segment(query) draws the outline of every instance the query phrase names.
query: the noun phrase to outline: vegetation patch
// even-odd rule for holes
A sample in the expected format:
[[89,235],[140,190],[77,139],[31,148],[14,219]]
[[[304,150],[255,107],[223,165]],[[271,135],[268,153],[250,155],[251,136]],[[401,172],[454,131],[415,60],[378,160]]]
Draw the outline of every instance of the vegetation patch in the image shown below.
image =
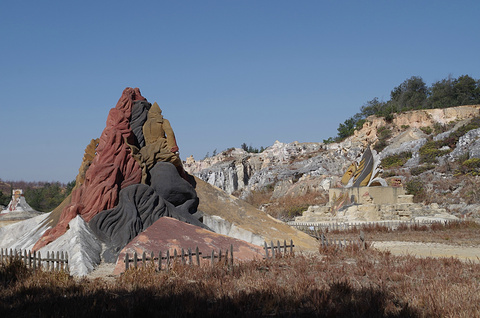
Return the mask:
[[384,126],[377,128],[377,134],[378,140],[376,144],[375,144],[373,148],[377,151],[379,152],[381,151],[388,145],[387,140],[392,136],[392,132],[388,127]]
[[385,168],[391,168],[400,167],[404,165],[408,160],[412,158],[412,153],[410,152],[403,152],[401,153],[389,156],[386,157],[381,160],[382,166]]
[[408,194],[414,195],[414,202],[422,202],[425,197],[425,190],[424,185],[420,178],[413,178],[407,182],[405,186],[406,192]]
[[420,130],[425,133],[425,134],[430,135],[433,131],[432,127],[428,126],[424,127],[420,127]]
[[[337,137],[327,139],[326,142],[339,142],[353,134],[355,129],[360,129],[364,120],[373,115],[379,117],[383,117],[387,123],[393,122],[395,114],[413,110],[441,108],[446,108],[464,105],[473,105],[480,104],[480,80],[475,79],[466,74],[456,78],[449,77],[436,82],[428,87],[421,77],[413,76],[402,83],[391,91],[389,101],[382,101],[375,97],[361,106],[360,112],[349,118],[337,128],[338,133]],[[442,131],[446,131],[447,127],[442,127],[434,124],[433,131],[437,134]],[[406,129],[404,125],[401,129]]]
[[445,145],[444,141],[436,141],[430,140],[424,145],[419,149],[420,161],[422,163],[427,163],[431,164],[439,162],[438,161],[438,157],[440,157],[451,152],[452,150],[451,148],[447,149],[442,149]]
[[480,175],[480,158],[471,158],[461,162],[460,167],[455,170],[455,174],[458,175],[469,175],[476,176]]
[[426,171],[431,170],[435,168],[435,165],[431,164],[424,164],[410,169],[410,171],[411,175],[416,176],[420,175],[421,174]]
[[458,141],[461,137],[465,135],[468,131],[480,128],[480,117],[475,117],[468,123],[462,126],[455,131],[449,134],[449,136],[441,140],[436,141],[430,140],[423,146],[419,150],[420,158],[420,162],[425,163],[430,163],[430,164],[438,162],[438,158],[451,152],[455,148]]

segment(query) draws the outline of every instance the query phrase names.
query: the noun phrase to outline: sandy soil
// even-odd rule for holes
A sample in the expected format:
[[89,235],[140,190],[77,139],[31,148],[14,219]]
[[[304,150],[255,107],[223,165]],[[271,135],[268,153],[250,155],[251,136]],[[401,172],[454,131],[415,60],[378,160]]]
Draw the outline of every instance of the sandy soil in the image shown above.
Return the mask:
[[107,281],[114,281],[116,276],[113,273],[115,266],[115,264],[106,263],[102,263],[93,271],[86,276],[86,278],[91,279],[101,278]]
[[438,243],[422,243],[398,241],[384,241],[380,242],[373,242],[372,246],[380,250],[388,250],[394,255],[413,255],[417,257],[454,257],[464,261],[471,261],[480,263],[480,247],[472,246],[457,246]]

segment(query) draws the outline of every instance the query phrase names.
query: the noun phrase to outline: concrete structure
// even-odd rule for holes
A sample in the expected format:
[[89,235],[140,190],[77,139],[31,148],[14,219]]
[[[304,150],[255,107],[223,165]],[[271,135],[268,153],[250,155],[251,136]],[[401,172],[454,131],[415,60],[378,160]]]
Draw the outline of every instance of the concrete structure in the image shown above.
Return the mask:
[[413,195],[406,195],[403,187],[353,187],[351,188],[333,188],[329,190],[330,199],[328,204],[324,206],[311,206],[304,212],[302,216],[296,217],[294,223],[314,223],[337,222],[350,222],[404,220],[418,220],[422,218],[437,219],[448,219],[455,218],[437,204],[426,205],[418,203],[413,203]]
[[330,188],[329,191],[330,204],[333,205],[337,199],[347,194],[350,202],[358,204],[386,204],[409,203],[413,203],[413,195],[406,195],[405,191],[403,187],[391,187],[375,186],[373,187],[362,187],[340,188]]

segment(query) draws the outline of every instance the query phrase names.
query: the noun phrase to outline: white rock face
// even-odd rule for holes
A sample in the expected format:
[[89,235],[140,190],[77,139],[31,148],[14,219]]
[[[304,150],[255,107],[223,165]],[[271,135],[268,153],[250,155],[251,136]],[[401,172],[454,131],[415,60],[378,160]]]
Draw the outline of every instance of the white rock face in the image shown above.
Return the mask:
[[[69,260],[69,270],[71,275],[78,276],[82,276],[86,275],[94,269],[100,262],[100,254],[102,250],[101,244],[95,237],[81,217],[78,216],[69,222],[69,230],[63,235],[53,242],[39,250],[43,258],[49,252],[67,252]],[[43,221],[48,217],[49,212],[36,217],[0,228],[0,248],[16,250],[25,250],[30,251],[38,240],[50,226],[43,225]]]
[[[241,197],[245,197],[250,192],[271,185],[282,188],[276,189],[276,193],[283,193],[288,191],[289,186],[306,177],[322,177],[329,174],[334,175],[341,174],[346,165],[360,153],[360,148],[351,148],[351,143],[346,147],[327,146],[322,143],[303,143],[295,142],[287,144],[277,141],[261,153],[255,154],[246,152],[240,149],[228,150],[216,156],[199,162],[190,160],[185,165],[186,171],[215,186],[220,188],[230,194],[236,191],[242,191]],[[322,187],[329,188],[331,182],[323,182]]]
[[48,217],[50,213],[46,213],[36,217],[9,225],[0,228],[0,248],[23,250],[31,250],[38,240],[49,227],[42,224],[44,220]]
[[241,228],[229,222],[218,216],[212,215],[205,215],[203,221],[205,225],[206,225],[216,233],[222,234],[231,237],[243,240],[250,243],[260,246],[264,246],[265,238],[261,236]]
[[448,155],[452,160],[457,158],[466,153],[469,153],[469,158],[480,158],[480,129],[475,129],[467,132],[464,136],[460,137],[456,148]]
[[55,241],[40,249],[41,255],[46,255],[47,251],[61,252],[63,251],[68,253],[69,269],[71,275],[78,276],[84,276],[95,269],[100,264],[101,260],[100,256],[102,249],[101,243],[97,240],[95,236],[83,219],[79,215],[69,222],[69,230]]

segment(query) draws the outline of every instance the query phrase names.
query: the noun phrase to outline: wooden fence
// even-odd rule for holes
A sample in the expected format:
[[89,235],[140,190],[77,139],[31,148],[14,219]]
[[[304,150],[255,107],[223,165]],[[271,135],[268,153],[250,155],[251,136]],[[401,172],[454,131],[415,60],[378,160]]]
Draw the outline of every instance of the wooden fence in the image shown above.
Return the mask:
[[357,247],[361,249],[366,249],[367,247],[367,243],[366,243],[364,234],[362,232],[358,240],[336,239],[329,239],[323,234],[320,235],[319,239],[321,243],[321,247],[324,248],[330,247],[334,247],[338,249],[343,249],[349,247]]
[[[126,252],[124,262],[126,271],[131,268],[145,268],[149,264],[159,271],[164,270],[168,271],[174,264],[191,265],[196,265],[200,267],[201,263],[209,262],[213,268],[215,263],[229,266],[233,266],[234,260],[233,245],[230,245],[230,248],[224,251],[220,250],[217,252],[214,250],[207,254],[200,252],[197,246],[193,252],[190,248],[186,250],[183,248],[178,252],[176,248],[171,254],[169,249],[164,254],[161,250],[158,254],[143,252],[140,257],[136,252],[131,255]],[[266,241],[264,244],[265,258],[286,256],[288,254],[293,255],[293,249],[294,247],[293,240],[290,240],[290,244],[287,244],[285,240],[282,246],[278,240],[276,246],[272,241],[269,247]]]
[[41,252],[33,252],[25,250],[21,251],[15,250],[10,249],[10,250],[1,248],[0,251],[0,263],[10,262],[15,259],[20,259],[24,264],[27,268],[31,268],[35,270],[41,268],[44,270],[64,270],[68,272],[68,254],[65,252],[47,252],[46,257],[42,259]]
[[233,245],[231,245],[229,249],[226,249],[223,253],[221,249],[216,253],[213,249],[210,254],[205,255],[196,247],[194,252],[189,248],[186,252],[183,248],[178,253],[176,248],[171,254],[169,249],[163,254],[161,250],[156,256],[153,252],[149,253],[143,252],[140,258],[137,253],[133,253],[132,258],[126,252],[124,261],[125,265],[125,270],[129,270],[131,263],[133,268],[138,268],[141,261],[141,267],[145,267],[150,263],[159,271],[164,270],[168,271],[173,264],[180,263],[183,265],[195,265],[200,266],[202,260],[210,260],[211,266],[214,266],[215,262],[227,265],[233,265]]
[[273,258],[282,256],[282,250],[283,252],[283,256],[287,256],[287,253],[293,256],[293,249],[294,247],[293,240],[290,240],[290,244],[288,246],[285,239],[283,245],[280,245],[280,244],[279,240],[275,246],[272,240],[269,247],[265,241],[264,244],[265,258],[270,258],[269,251],[270,249],[271,253],[271,257]]
[[383,221],[361,222],[324,222],[326,223],[318,222],[288,222],[289,225],[307,233],[308,234],[318,237],[323,233],[327,233],[330,231],[346,231],[352,229],[359,229],[379,227],[385,227],[389,229],[394,230],[402,226],[412,227],[425,225],[430,226],[434,224],[446,224],[454,222],[461,222],[461,220],[438,221],[434,220],[409,220],[407,221],[394,220],[390,221]]

